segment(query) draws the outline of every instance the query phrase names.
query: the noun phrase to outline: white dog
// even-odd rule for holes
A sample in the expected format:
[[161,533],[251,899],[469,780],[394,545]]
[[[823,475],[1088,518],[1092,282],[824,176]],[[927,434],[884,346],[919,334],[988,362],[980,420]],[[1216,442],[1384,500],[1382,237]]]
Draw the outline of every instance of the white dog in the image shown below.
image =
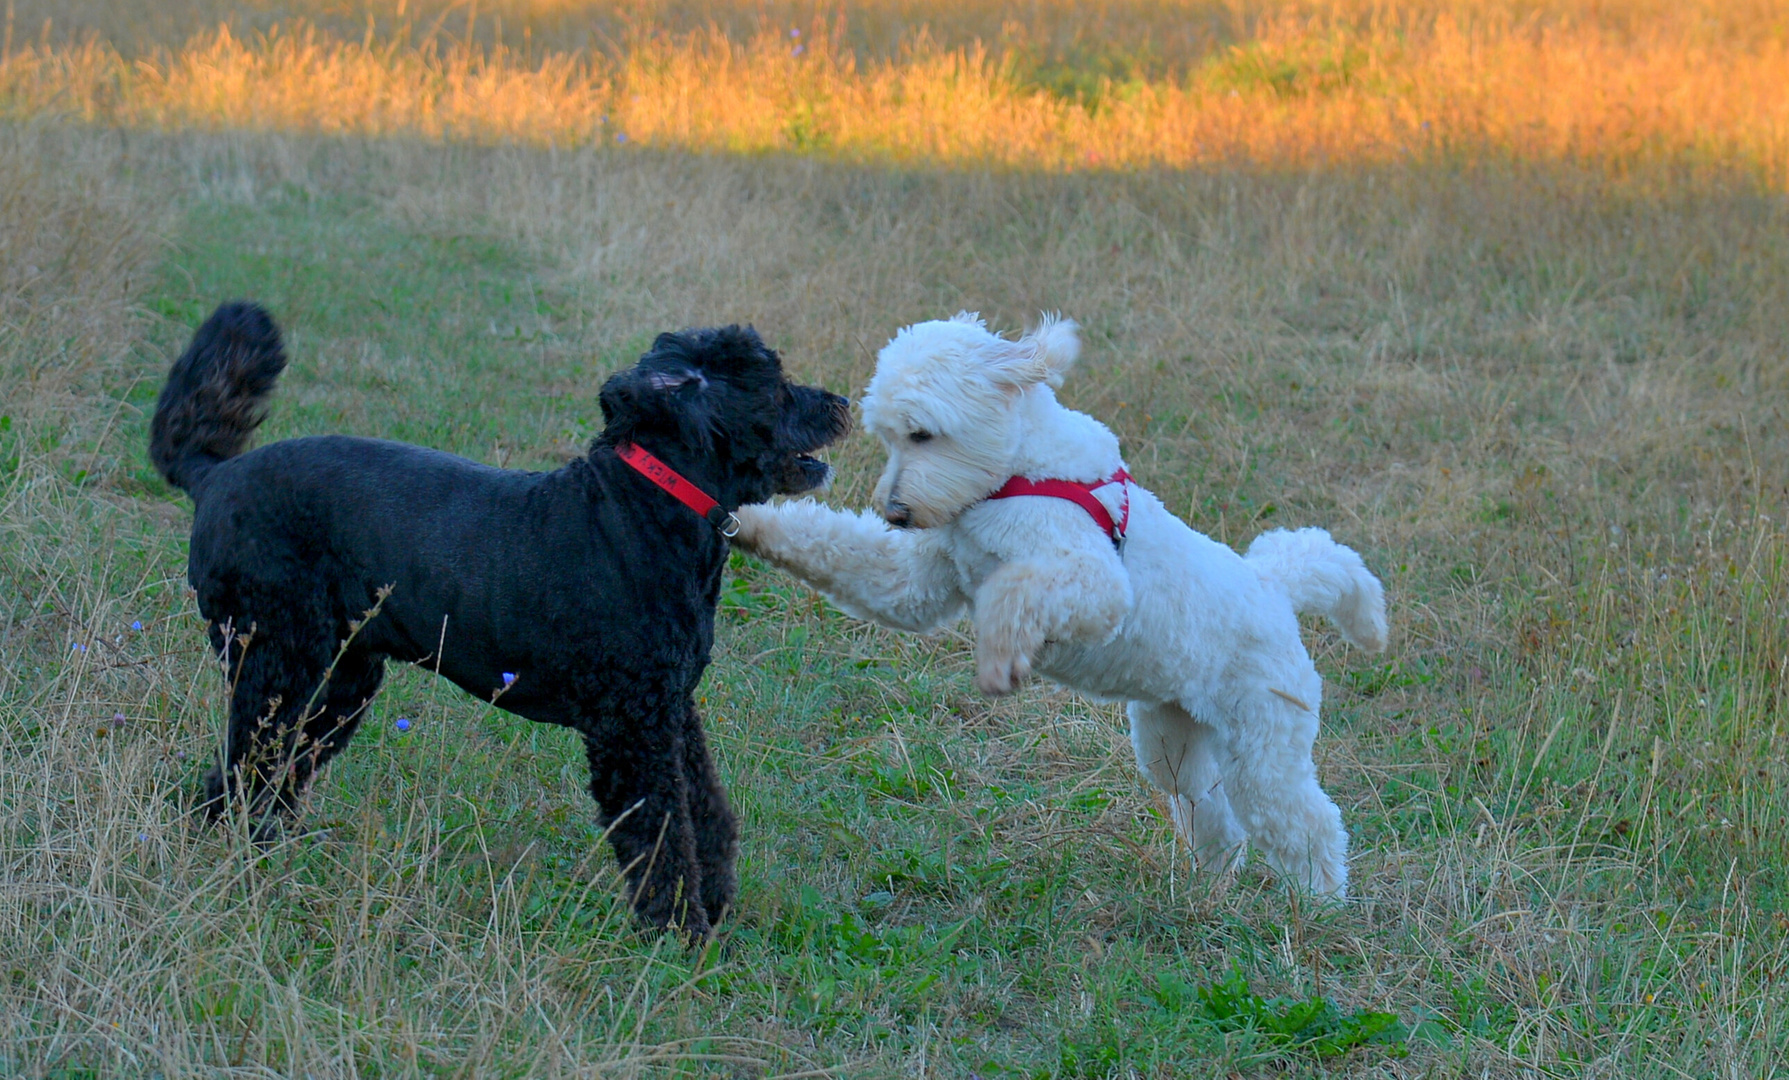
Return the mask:
[[809,500],[742,508],[737,542],[816,587],[847,612],[890,627],[923,632],[971,608],[976,632],[977,686],[989,694],[1007,693],[1033,669],[1094,697],[1126,700],[1140,769],[1170,797],[1174,823],[1200,866],[1235,867],[1251,840],[1277,872],[1321,895],[1345,893],[1347,837],[1338,808],[1319,786],[1312,758],[1322,683],[1301,641],[1296,612],[1321,611],[1357,646],[1381,650],[1387,636],[1382,587],[1356,554],[1317,529],[1267,531],[1242,556],[1187,527],[1125,473],[1116,436],[1093,418],[1060,406],[1053,392],[1080,352],[1076,323],[1051,317],[1016,343],[991,334],[977,315],[965,314],[904,328],[882,349],[862,406],[866,426],[885,444],[890,458],[873,494],[882,515],[841,513]]

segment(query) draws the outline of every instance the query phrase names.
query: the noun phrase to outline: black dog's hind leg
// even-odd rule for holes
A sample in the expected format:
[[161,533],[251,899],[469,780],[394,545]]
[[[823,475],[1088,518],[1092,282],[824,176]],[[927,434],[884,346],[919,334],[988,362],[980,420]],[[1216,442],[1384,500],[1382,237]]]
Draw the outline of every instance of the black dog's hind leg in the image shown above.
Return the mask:
[[678,924],[692,937],[706,936],[712,929],[701,898],[701,865],[697,858],[690,812],[689,784],[685,774],[682,724],[676,712],[637,724],[607,724],[599,734],[586,734],[586,748],[591,771],[591,790],[602,810],[602,820],[628,881],[630,898],[637,916],[654,925]]
[[352,736],[383,679],[383,659],[377,656],[345,654],[330,673],[330,633],[294,635],[290,631],[245,641],[213,628],[213,638],[233,685],[230,715],[219,763],[206,775],[203,808],[208,818],[216,819],[238,800],[246,808],[255,840],[265,841],[277,833],[281,820],[294,814],[298,799],[320,766],[341,749]]
[[339,659],[329,677],[328,685],[304,726],[302,737],[296,743],[291,780],[294,793],[302,795],[318,771],[349,742],[360,725],[383,680],[384,660],[382,656],[349,652]]
[[737,820],[714,765],[699,714],[691,702],[685,710],[683,745],[696,856],[701,866],[701,902],[711,924],[717,924],[735,903],[737,888],[736,863],[739,845]]
[[229,717],[218,763],[206,776],[203,809],[211,820],[222,816],[234,802],[246,806],[255,839],[266,840],[278,830],[277,814],[290,814],[294,802],[290,782],[300,716],[325,677],[330,659],[326,635],[295,634],[288,626],[275,633],[250,634],[249,638],[230,637],[213,625],[213,639],[224,662],[226,679],[232,683]]

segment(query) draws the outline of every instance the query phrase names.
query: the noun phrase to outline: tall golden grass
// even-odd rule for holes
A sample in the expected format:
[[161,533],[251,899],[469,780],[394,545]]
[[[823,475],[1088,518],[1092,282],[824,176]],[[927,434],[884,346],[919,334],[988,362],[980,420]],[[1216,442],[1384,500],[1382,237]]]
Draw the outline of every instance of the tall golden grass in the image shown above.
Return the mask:
[[1236,22],[1234,40],[1169,64],[1142,44],[1122,55],[1081,45],[1046,53],[1024,47],[1036,35],[1012,23],[997,40],[944,43],[921,26],[884,51],[862,48],[843,14],[791,27],[764,17],[746,34],[721,26],[679,33],[636,20],[621,41],[590,49],[546,48],[472,8],[457,39],[443,31],[444,19],[377,19],[371,5],[359,38],[299,16],[250,32],[222,24],[167,47],[129,43],[131,57],[100,35],[8,41],[0,66],[0,98],[13,112],[70,114],[103,124],[206,129],[238,128],[576,145],[610,142],[738,152],[815,151],[854,159],[980,163],[1053,171],[1233,163],[1294,167],[1456,156],[1576,161],[1618,171],[1658,163],[1750,171],[1775,188],[1789,180],[1789,44],[1771,6],[1700,3],[1667,13],[1639,5],[1565,4],[1551,14],[1508,4],[1267,6]]

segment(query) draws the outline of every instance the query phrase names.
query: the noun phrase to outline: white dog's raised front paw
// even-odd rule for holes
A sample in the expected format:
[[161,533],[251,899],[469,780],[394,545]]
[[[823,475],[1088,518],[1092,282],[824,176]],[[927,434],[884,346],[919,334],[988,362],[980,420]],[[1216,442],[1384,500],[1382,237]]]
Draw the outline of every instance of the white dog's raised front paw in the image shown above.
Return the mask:
[[977,689],[989,696],[1001,696],[1012,693],[1030,675],[1030,661],[1024,654],[1002,655],[983,653],[978,656]]
[[762,536],[774,520],[775,511],[770,507],[760,504],[740,506],[733,514],[739,525],[738,531],[731,539],[734,546],[756,552]]

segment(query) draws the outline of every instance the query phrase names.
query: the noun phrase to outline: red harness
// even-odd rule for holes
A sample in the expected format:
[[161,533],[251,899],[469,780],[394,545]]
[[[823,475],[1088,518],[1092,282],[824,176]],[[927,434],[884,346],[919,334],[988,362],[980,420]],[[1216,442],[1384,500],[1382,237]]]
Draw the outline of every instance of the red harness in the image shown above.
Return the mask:
[[617,455],[625,462],[711,524],[725,537],[732,538],[738,533],[741,524],[733,514],[725,511],[715,500],[652,454],[636,444],[628,443],[617,447]]
[[[1130,475],[1122,467],[1102,481],[1088,483],[1051,479],[1034,481],[1019,477],[1011,478],[988,498],[1001,499],[1023,496],[1036,496],[1058,498],[1073,502],[1083,508],[1112,540],[1115,546],[1122,546],[1128,528]],[[1092,492],[1113,483],[1124,484],[1120,518],[1115,522],[1109,510]]]

